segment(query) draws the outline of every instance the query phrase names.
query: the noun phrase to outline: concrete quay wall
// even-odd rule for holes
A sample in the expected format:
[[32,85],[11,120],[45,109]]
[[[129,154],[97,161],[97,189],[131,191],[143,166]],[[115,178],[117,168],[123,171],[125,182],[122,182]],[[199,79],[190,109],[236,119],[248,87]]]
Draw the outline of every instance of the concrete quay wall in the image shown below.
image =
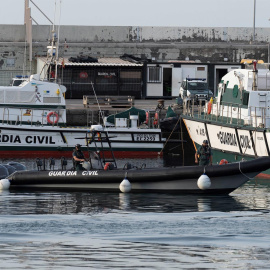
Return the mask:
[[[60,26],[60,55],[73,56],[80,54],[90,55],[96,57],[118,57],[126,53],[139,57],[152,59],[156,61],[181,60],[185,59],[215,62],[224,61],[224,57],[229,62],[238,62],[243,58],[253,58],[267,60],[268,56],[268,44],[270,41],[270,28],[256,28],[256,42],[252,44],[253,28],[244,28],[222,27],[213,28],[209,27],[154,27],[106,26]],[[19,69],[23,62],[23,57],[25,49],[25,29],[24,25],[0,25],[0,69]],[[46,25],[33,25],[33,56],[46,56],[46,47],[51,34],[51,27]],[[6,59],[13,57],[15,60],[15,66],[7,65]],[[69,48],[65,50],[63,45],[65,38]]]
[[[214,42],[249,43],[253,37],[253,28],[241,27],[166,27],[142,27],[120,26],[68,26],[64,25],[60,27],[60,41],[63,42],[65,38],[68,43],[91,43],[95,42],[118,43],[159,42]],[[25,29],[24,25],[0,25],[1,36],[0,37],[0,42],[25,42]],[[45,25],[33,25],[33,42],[43,42],[47,40],[51,37],[51,26]],[[256,34],[255,36],[256,42],[263,43],[270,43],[270,28],[256,28]]]

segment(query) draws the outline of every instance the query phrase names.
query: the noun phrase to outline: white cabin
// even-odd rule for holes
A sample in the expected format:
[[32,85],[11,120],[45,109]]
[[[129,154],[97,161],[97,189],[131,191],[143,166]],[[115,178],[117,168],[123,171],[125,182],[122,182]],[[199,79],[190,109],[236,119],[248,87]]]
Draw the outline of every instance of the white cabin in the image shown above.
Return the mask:
[[29,80],[24,82],[19,86],[10,86],[0,87],[0,113],[2,120],[2,124],[38,124],[45,125],[49,124],[56,125],[66,123],[66,110],[64,94],[66,90],[65,86],[59,85],[56,83],[39,80],[39,75],[36,74],[31,76]]

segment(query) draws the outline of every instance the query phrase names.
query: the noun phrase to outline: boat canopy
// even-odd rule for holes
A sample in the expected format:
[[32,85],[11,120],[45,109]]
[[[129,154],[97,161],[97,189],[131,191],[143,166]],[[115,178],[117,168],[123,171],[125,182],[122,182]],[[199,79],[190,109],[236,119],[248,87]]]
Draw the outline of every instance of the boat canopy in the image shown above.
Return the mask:
[[173,111],[174,110],[170,107],[172,106],[169,106],[166,113],[166,117],[164,118],[175,117],[178,115]]
[[146,114],[145,110],[134,108],[136,107],[132,107],[127,110],[116,114],[111,115],[107,117],[107,122],[109,122],[113,124],[115,124],[115,118],[124,118],[129,119],[131,115],[135,115],[139,116],[139,124],[144,122],[146,119]]

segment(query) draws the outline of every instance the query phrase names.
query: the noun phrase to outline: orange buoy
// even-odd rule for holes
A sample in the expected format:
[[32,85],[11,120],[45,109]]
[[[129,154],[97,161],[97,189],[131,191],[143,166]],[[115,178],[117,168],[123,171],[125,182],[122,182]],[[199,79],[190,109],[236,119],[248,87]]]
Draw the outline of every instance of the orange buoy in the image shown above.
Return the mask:
[[149,121],[149,112],[146,112],[146,119],[144,123],[148,125]]
[[101,133],[99,132],[97,132],[98,141],[101,141]]
[[153,123],[156,127],[158,125],[159,113],[157,112],[156,111]]
[[226,159],[222,159],[219,164],[219,165],[223,165],[228,164],[228,161]]
[[107,162],[104,167],[104,170],[110,170],[110,165],[113,163]]
[[212,108],[213,99],[212,97],[208,103],[207,112],[207,114],[211,114]]

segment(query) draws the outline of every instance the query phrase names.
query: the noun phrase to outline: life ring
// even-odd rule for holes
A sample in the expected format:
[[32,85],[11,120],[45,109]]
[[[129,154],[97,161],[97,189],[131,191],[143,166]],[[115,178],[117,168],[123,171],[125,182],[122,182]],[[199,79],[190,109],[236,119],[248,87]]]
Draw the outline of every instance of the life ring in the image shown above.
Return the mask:
[[149,121],[149,112],[146,112],[146,119],[144,123],[148,125]]
[[207,114],[211,114],[212,106],[212,105],[211,101],[209,101],[207,110]]
[[80,71],[79,77],[82,79],[87,79],[88,77],[88,76],[87,72],[83,71],[81,73]]
[[113,163],[107,162],[104,167],[105,172],[106,170],[110,170],[110,165]]
[[153,124],[156,126],[158,125],[159,114],[160,113],[156,112],[154,118]]
[[[59,119],[59,117],[57,113],[55,112],[50,112],[47,116],[47,122],[50,124],[54,124],[58,123]],[[53,116],[54,121],[51,120],[51,116]]]
[[228,164],[228,161],[226,159],[222,159],[219,164],[220,165],[224,165]]

